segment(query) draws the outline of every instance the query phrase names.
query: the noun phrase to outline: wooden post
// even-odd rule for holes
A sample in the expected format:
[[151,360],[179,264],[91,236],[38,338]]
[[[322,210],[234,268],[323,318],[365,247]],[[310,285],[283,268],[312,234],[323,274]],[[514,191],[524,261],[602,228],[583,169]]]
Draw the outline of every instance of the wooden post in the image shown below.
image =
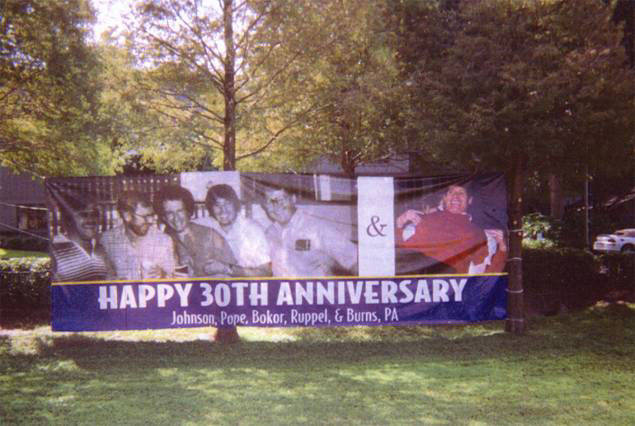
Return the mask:
[[240,338],[236,327],[229,327],[227,328],[217,328],[215,333],[214,339],[217,343],[228,344],[240,342]]
[[509,267],[509,280],[507,292],[508,300],[507,304],[508,308],[506,324],[506,331],[517,335],[524,334],[526,328],[524,310],[524,293],[522,275],[522,240],[523,236],[522,227],[523,203],[524,177],[524,161],[521,155],[517,154],[515,159],[512,180],[510,211],[510,247],[508,263]]
[[591,249],[590,234],[590,209],[589,186],[589,181],[588,164],[585,169],[584,188],[584,209],[585,213],[584,218],[584,242],[586,251]]

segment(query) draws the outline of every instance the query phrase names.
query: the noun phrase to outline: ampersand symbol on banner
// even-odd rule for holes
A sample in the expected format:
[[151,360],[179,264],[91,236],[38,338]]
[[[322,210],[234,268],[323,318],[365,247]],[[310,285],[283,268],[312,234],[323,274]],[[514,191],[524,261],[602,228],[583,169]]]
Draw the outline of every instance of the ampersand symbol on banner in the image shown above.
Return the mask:
[[384,232],[383,232],[387,225],[380,222],[380,217],[375,215],[371,217],[371,223],[367,227],[366,232],[370,237],[385,236]]

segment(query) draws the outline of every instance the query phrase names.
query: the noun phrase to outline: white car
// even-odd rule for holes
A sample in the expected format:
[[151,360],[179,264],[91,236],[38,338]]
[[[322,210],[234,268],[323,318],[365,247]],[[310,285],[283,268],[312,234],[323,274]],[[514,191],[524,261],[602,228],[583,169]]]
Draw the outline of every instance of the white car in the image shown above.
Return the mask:
[[635,253],[635,228],[616,230],[614,234],[601,234],[597,236],[592,249],[598,251],[611,252]]

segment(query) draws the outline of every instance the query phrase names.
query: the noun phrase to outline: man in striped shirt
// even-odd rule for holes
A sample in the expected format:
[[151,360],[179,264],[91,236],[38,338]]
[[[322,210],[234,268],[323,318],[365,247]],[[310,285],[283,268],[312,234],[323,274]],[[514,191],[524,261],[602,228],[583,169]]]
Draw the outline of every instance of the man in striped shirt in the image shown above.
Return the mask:
[[73,199],[65,199],[60,202],[61,223],[64,233],[55,237],[52,244],[51,251],[53,262],[53,280],[66,282],[75,281],[92,281],[105,279],[107,275],[107,263],[104,251],[95,245],[98,232],[98,226],[100,211],[97,205],[93,203],[83,206],[79,200]]

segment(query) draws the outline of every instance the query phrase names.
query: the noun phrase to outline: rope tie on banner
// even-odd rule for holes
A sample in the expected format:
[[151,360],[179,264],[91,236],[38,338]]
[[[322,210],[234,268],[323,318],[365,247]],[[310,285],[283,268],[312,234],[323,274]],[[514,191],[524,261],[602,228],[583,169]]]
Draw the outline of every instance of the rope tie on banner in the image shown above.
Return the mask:
[[514,321],[519,322],[523,322],[526,320],[523,318],[507,318],[507,321]]
[[511,232],[522,232],[522,228],[516,228],[518,229],[513,229],[509,231]]
[[2,205],[12,207],[16,207],[24,209],[33,210],[48,211],[48,208],[42,207],[37,207],[19,204],[15,204],[3,202],[0,201],[0,205]]
[[506,292],[515,294],[519,294],[524,293],[524,289],[516,290],[506,289]]
[[509,258],[508,257],[507,262],[516,261],[522,261],[522,258],[520,257],[511,257],[513,258]]

